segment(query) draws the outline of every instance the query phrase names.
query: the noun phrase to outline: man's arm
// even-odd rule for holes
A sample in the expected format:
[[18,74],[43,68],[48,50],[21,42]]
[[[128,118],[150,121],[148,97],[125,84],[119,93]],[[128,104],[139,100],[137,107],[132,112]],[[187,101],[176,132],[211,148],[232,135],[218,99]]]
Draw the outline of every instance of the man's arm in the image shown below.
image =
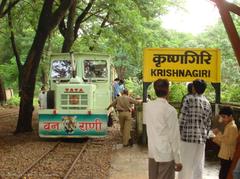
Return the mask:
[[232,126],[228,128],[224,131],[223,135],[221,132],[219,132],[217,133],[215,138],[213,138],[213,141],[218,144],[224,143],[226,145],[233,145],[235,143],[238,136],[238,129]]
[[129,100],[131,104],[141,104],[142,102],[142,100],[136,100],[131,97],[129,97]]
[[188,112],[189,106],[189,101],[188,96],[186,96],[183,101],[182,108],[180,110],[179,120],[180,126],[180,132],[185,125],[187,116],[186,118],[186,116]]
[[167,118],[169,129],[171,130],[170,133],[169,137],[171,148],[172,149],[175,163],[175,169],[176,171],[180,171],[181,170],[180,155],[180,134],[178,120],[177,115],[177,111],[175,110],[170,113],[170,114]]
[[107,108],[108,111],[111,107],[115,107],[117,103],[117,102],[116,98]]
[[206,126],[207,128],[208,133],[211,128],[212,118],[212,110],[210,102],[208,108],[209,108],[209,112],[207,113],[209,113]]

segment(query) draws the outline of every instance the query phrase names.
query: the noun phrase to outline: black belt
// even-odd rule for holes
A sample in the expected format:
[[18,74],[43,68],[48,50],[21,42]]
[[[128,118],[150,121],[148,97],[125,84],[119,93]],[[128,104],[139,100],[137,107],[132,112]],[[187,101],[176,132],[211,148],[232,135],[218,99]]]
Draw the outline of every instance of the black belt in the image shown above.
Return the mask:
[[129,111],[120,110],[116,110],[119,112],[131,112],[128,110]]

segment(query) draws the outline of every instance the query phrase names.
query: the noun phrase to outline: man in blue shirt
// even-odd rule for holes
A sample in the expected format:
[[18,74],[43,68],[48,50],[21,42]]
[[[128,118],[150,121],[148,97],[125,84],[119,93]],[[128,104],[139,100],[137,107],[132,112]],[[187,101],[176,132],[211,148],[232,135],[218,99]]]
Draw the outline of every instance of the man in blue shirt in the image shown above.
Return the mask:
[[113,87],[114,92],[113,96],[114,100],[118,95],[119,97],[120,91],[119,80],[120,82],[119,78],[117,78],[114,80]]

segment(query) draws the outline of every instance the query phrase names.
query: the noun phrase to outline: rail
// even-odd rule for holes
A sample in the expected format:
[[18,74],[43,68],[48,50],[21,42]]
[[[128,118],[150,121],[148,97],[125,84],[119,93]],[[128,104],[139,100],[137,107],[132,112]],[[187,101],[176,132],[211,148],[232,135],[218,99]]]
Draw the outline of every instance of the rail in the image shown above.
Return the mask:
[[40,162],[40,160],[41,160],[47,155],[55,149],[60,143],[61,142],[59,142],[55,144],[51,149],[47,151],[36,160],[27,168],[20,174],[19,179],[22,179],[20,178],[24,177],[24,175],[32,169],[36,164]]
[[75,160],[74,161],[69,169],[64,177],[64,179],[67,179],[70,174],[72,171],[77,162],[85,149],[86,149],[87,146],[87,142],[79,153]]
[[[55,145],[44,153],[36,160],[29,166],[20,174],[19,179],[21,179],[29,176],[27,175],[30,174],[31,174],[31,170],[35,169],[33,168],[38,168],[38,166],[37,165],[47,157],[45,156],[57,154],[53,152],[57,152],[57,148],[63,149],[61,148],[63,147],[59,145],[63,143],[60,141],[58,141]],[[62,176],[60,177],[65,179],[68,178],[77,162],[83,153],[85,151],[88,144],[88,142],[86,142],[83,146],[80,151],[75,158],[70,167],[65,174],[63,178]],[[67,152],[67,155],[69,155],[68,149],[67,151],[66,149],[61,153]],[[66,169],[68,166],[70,165],[66,165]],[[75,152],[74,150],[73,155]]]

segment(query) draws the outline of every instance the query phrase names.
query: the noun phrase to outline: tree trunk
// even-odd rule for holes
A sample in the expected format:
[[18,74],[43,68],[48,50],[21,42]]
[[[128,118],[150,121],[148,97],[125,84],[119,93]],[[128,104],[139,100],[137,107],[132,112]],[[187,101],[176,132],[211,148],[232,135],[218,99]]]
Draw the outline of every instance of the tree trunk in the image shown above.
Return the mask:
[[0,105],[1,105],[5,104],[6,100],[6,95],[4,85],[4,83],[3,81],[0,76]]
[[27,58],[27,60],[24,66],[23,73],[24,78],[22,79],[21,94],[19,117],[17,126],[16,133],[23,132],[28,132],[33,130],[32,127],[32,122],[33,102],[34,93],[36,78],[37,70],[38,68],[42,52],[48,35],[47,32],[37,32],[34,42]]
[[40,61],[44,46],[48,36],[51,32],[59,23],[64,16],[67,10],[72,4],[73,0],[61,0],[61,3],[57,9],[53,12],[52,12],[54,0],[45,0],[43,6],[38,25],[37,31],[31,48],[29,52],[25,63],[23,68],[23,72],[21,88],[21,96],[19,116],[17,126],[15,133],[26,132],[32,131],[32,123],[33,101],[35,84],[36,80],[36,76]]
[[68,34],[67,34],[64,39],[64,41],[61,52],[63,53],[67,52],[71,52],[70,51],[73,45],[75,40],[72,38],[70,38],[74,36],[72,36]]
[[120,79],[124,79],[124,76],[126,69],[124,66],[118,66],[120,67],[116,67],[116,69],[118,76]]

